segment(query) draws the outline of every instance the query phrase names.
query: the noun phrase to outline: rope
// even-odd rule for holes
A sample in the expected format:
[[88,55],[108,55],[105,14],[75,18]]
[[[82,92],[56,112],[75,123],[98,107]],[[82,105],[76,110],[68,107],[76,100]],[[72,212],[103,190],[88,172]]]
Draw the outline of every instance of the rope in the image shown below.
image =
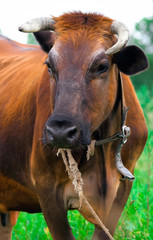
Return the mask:
[[[87,200],[83,192],[83,180],[81,176],[81,174],[78,168],[78,164],[77,163],[73,157],[70,149],[59,149],[57,153],[57,156],[61,155],[63,159],[64,165],[65,163],[66,170],[68,173],[69,178],[72,180],[72,184],[74,185],[74,189],[78,195],[79,197],[79,204],[80,202],[79,210],[81,207],[83,202],[87,205],[92,215],[93,215],[97,222],[98,223],[109,238],[110,240],[114,240],[114,239],[109,232],[109,231],[102,222]],[[88,154],[94,154],[93,149],[90,149]],[[93,147],[94,145],[96,143],[93,143]]]
[[[78,170],[78,166],[71,153],[71,150],[69,149],[59,149],[57,155],[58,157],[60,152],[61,156],[62,154],[63,161],[65,165],[66,169],[66,170],[68,173],[69,178],[72,180],[72,184],[74,185],[74,189],[78,195],[79,197],[80,207],[81,209],[83,198],[82,200],[83,192],[83,179],[82,179],[80,171]],[[68,162],[65,154],[65,151],[66,151],[68,159]]]
[[91,156],[94,156],[95,150],[95,146],[96,140],[92,140],[90,145],[88,145],[87,154],[86,158],[87,156],[87,162],[89,160]]

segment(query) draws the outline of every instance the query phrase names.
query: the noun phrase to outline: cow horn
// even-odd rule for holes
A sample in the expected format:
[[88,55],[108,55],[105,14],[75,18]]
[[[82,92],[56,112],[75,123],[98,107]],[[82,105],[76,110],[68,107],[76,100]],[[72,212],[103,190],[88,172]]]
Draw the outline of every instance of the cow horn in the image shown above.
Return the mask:
[[55,20],[53,18],[49,17],[40,17],[42,18],[37,18],[29,21],[23,24],[18,28],[19,30],[20,31],[29,33],[30,32],[37,32],[45,30],[55,30],[54,23],[55,25]]
[[121,22],[115,21],[114,20],[111,26],[111,29],[112,33],[116,34],[118,36],[118,40],[115,45],[114,44],[111,48],[107,49],[105,53],[109,55],[113,55],[113,54],[118,52],[125,46],[128,41],[129,37],[129,31],[125,25]]

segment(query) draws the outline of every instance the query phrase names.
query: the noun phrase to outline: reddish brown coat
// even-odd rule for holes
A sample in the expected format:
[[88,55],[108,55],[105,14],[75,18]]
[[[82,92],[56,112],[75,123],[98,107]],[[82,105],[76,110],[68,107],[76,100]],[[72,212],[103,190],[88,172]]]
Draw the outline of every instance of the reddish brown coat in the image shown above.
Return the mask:
[[[121,116],[120,103],[118,99],[118,70],[111,57],[105,55],[105,51],[115,43],[116,39],[110,32],[112,20],[99,15],[83,15],[79,13],[71,13],[56,19],[56,33],[52,33],[50,44],[55,43],[49,55],[49,64],[51,64],[51,58],[56,67],[55,73],[49,76],[46,65],[43,65],[48,56],[39,47],[19,44],[13,41],[0,37],[0,44],[1,51],[0,60],[0,157],[0,208],[0,212],[17,211],[38,212],[42,210],[53,238],[57,240],[63,239],[68,240],[74,240],[66,216],[67,209],[77,209],[79,205],[78,197],[67,175],[62,159],[56,156],[57,149],[42,144],[43,132],[46,123],[53,111],[53,118],[62,113],[83,124],[93,139],[107,137],[119,131]],[[113,236],[119,218],[129,195],[132,183],[126,180],[120,181],[121,177],[115,166],[114,157],[118,142],[114,142],[95,149],[95,155],[87,162],[84,147],[74,150],[74,156],[79,165],[84,182],[84,193],[90,203]],[[125,103],[129,108],[126,123],[131,129],[131,134],[122,152],[122,158],[126,167],[133,173],[136,162],[143,150],[147,137],[147,130],[143,113],[128,75],[122,74],[124,91]],[[97,225],[86,206],[82,206],[79,212],[87,219],[96,225],[95,232],[93,236],[94,240],[108,239],[104,233]],[[97,63],[109,63],[109,69],[97,76]]]

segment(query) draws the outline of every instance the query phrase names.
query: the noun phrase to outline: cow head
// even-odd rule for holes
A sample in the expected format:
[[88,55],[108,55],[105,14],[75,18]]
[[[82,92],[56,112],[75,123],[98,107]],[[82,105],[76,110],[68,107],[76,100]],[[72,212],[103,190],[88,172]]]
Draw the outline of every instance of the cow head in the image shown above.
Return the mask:
[[[20,31],[30,32],[34,32],[35,36],[40,44],[43,50],[48,53],[48,58],[46,62],[50,76],[51,102],[52,114],[47,121],[45,127],[45,137],[47,142],[57,147],[69,148],[81,145],[89,145],[91,140],[91,135],[101,124],[107,117],[113,108],[117,94],[118,82],[118,72],[117,68],[126,74],[133,74],[145,69],[147,66],[147,60],[141,49],[135,46],[124,47],[128,40],[129,34],[127,29],[124,24],[112,20],[101,15],[76,13],[66,14],[58,18],[49,18],[37,19],[25,24],[20,27]],[[118,34],[118,40],[115,35]]]

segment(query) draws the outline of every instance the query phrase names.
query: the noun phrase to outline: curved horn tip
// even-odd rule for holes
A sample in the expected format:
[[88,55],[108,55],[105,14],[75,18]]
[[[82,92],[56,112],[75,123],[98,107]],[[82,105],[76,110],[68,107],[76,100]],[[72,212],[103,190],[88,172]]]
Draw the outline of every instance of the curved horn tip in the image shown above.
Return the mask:
[[28,21],[27,23],[25,23],[20,26],[19,26],[18,30],[22,32],[28,33],[37,32],[41,30],[40,26],[38,25],[40,24],[35,23],[31,23],[30,25]]
[[129,31],[127,27],[122,22],[114,21],[113,22],[111,26],[111,32],[117,35],[118,35],[118,40],[115,45],[114,45],[110,48],[106,50],[105,54],[109,55],[113,55],[113,54],[118,52],[125,46],[129,39]]
[[55,29],[54,24],[55,24],[55,20],[49,17],[43,17],[39,18],[33,19],[23,24],[18,28],[19,30],[20,31],[28,33],[33,32],[38,32],[44,30],[53,30]]
[[124,32],[124,35],[125,39],[118,39],[117,43],[110,48],[105,51],[105,54],[108,55],[112,55],[118,52],[125,46],[128,41],[129,37],[129,33],[128,32]]
[[22,32],[23,30],[22,26],[20,26],[19,25],[18,30]]
[[23,25],[22,25],[18,27],[18,30],[22,32],[26,32],[26,31]]

